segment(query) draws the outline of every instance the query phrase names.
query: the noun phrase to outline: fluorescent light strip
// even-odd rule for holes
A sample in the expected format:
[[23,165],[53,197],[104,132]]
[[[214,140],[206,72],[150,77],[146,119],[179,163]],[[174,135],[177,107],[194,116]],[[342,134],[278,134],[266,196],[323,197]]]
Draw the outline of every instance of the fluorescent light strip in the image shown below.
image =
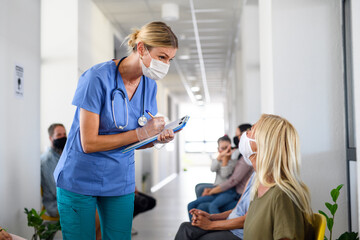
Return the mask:
[[[222,28],[203,28],[198,31],[200,32],[209,32],[213,33],[216,32],[214,33],[221,32],[225,32],[229,30],[230,29]],[[184,30],[184,32],[193,32],[193,29],[189,29],[191,28]]]
[[204,62],[202,52],[199,34],[195,12],[194,7],[193,0],[189,0],[191,11],[192,18],[194,30],[195,38],[198,52],[200,67],[203,85],[204,88],[203,89],[205,97],[205,100],[208,104],[210,101],[210,97],[207,82],[206,78],[206,74]]
[[174,173],[172,174],[168,177],[163,180],[154,186],[150,189],[152,193],[156,192],[157,191],[173,180],[177,177],[177,173]]
[[[204,36],[203,35],[202,40],[216,40],[227,39],[227,36],[223,36],[225,35],[221,36]],[[194,40],[197,38],[193,37],[188,37],[188,40]]]
[[[226,20],[218,19],[202,19],[204,20],[200,20],[196,21],[199,23],[220,23],[225,21]],[[180,23],[191,23],[194,21],[190,20],[183,20],[185,21],[180,21]],[[193,12],[193,11],[194,10],[190,11]]]
[[180,67],[175,58],[172,62],[172,63],[175,67],[185,88],[186,91],[189,96],[192,103],[196,103],[196,100],[193,92],[192,92],[190,87]]
[[199,9],[195,10],[195,13],[209,13],[222,12],[226,11],[225,9],[221,9],[217,8],[219,9]]

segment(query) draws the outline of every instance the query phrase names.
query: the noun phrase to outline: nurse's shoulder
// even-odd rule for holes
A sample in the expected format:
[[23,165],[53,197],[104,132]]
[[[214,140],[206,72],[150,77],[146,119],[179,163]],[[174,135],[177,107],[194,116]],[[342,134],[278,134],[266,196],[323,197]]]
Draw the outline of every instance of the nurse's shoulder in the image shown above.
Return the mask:
[[116,66],[113,60],[111,60],[101,63],[99,63],[93,66],[84,72],[81,76],[81,77],[94,76],[106,76],[106,75],[110,77],[113,72],[114,71]]

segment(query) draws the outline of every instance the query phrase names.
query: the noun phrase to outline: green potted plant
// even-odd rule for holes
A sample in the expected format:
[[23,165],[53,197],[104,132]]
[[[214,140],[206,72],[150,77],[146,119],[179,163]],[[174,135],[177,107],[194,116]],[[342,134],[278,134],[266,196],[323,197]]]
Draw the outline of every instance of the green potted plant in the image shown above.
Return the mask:
[[[330,217],[324,212],[320,210],[319,209],[319,213],[325,216],[327,223],[327,227],[329,231],[330,235],[329,234],[329,240],[331,240],[332,240],[332,230],[333,230],[335,214],[338,208],[337,200],[340,194],[340,191],[343,186],[343,184],[342,184],[338,186],[338,187],[331,190],[330,194],[332,198],[333,202],[333,204],[326,202],[325,203],[326,208],[330,211]],[[352,232],[345,232],[336,240],[359,240],[358,233]],[[328,239],[325,235],[325,240],[328,240]]]
[[46,209],[39,213],[33,208],[29,211],[26,207],[25,209],[25,213],[27,214],[28,226],[33,227],[34,227],[34,233],[31,239],[32,240],[39,240],[37,239],[44,240],[52,240],[58,230],[61,230],[60,221],[58,221],[54,223],[48,222],[44,222],[44,221],[41,216],[45,213]]

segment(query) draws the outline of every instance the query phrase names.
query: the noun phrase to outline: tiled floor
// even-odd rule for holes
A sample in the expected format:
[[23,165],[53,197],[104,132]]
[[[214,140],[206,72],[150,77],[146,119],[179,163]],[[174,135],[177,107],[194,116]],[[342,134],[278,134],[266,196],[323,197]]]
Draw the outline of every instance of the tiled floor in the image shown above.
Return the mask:
[[182,173],[172,181],[156,192],[152,194],[157,200],[157,206],[152,210],[139,215],[134,219],[133,226],[139,233],[131,238],[134,240],[170,240],[174,238],[178,228],[183,221],[188,221],[187,208],[187,204],[191,201],[195,199],[195,195],[194,188],[197,183],[204,182],[214,182],[214,175],[210,172],[209,167],[194,167]]

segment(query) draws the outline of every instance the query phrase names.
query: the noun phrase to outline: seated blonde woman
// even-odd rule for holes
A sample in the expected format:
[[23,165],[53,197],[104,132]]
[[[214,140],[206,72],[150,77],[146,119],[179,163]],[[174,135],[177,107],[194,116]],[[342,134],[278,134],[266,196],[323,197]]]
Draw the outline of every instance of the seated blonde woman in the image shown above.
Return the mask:
[[244,230],[244,240],[269,240],[274,239],[278,240],[295,239],[314,239],[314,235],[312,225],[312,211],[310,205],[310,195],[307,187],[302,181],[300,177],[300,158],[299,139],[296,129],[285,119],[275,115],[270,115],[264,114],[254,126],[248,132],[243,134],[241,138],[239,147],[240,151],[246,159],[251,161],[256,172],[256,177],[253,184],[251,194],[251,201],[245,221]]

